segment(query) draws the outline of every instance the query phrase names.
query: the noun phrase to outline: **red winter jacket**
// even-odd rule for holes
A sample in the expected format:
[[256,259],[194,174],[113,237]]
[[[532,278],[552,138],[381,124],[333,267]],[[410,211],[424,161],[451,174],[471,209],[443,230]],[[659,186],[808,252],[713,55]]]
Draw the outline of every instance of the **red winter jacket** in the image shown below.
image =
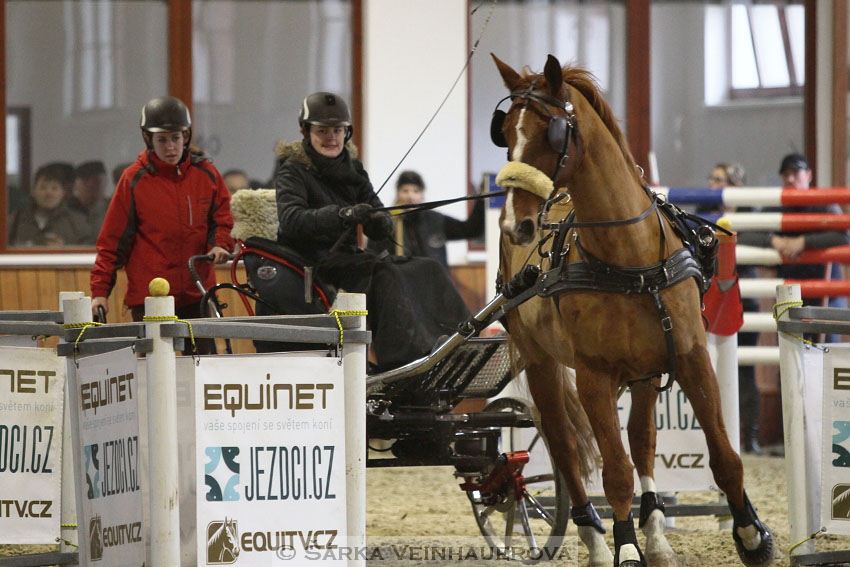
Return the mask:
[[[190,256],[206,254],[215,245],[232,250],[231,230],[233,225],[229,193],[219,173],[208,160],[188,155],[176,166],[166,164],[151,151],[141,151],[135,163],[124,171],[116,189],[97,239],[97,256],[90,277],[92,297],[108,297],[115,283],[117,270],[123,267],[127,273],[128,287],[124,302],[129,307],[143,305],[151,278],[160,277],[167,279],[177,307],[201,301],[201,293],[189,275],[187,263]],[[198,262],[197,268],[206,289],[215,284],[215,274],[210,262]]]

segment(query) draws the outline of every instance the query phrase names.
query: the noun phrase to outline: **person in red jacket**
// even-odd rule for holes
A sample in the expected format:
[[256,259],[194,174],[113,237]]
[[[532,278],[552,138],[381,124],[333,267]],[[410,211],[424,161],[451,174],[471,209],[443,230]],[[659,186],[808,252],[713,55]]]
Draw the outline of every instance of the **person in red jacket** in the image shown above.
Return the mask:
[[[115,283],[118,269],[125,268],[128,284],[124,303],[131,310],[134,321],[140,321],[144,314],[144,301],[151,278],[162,277],[169,281],[178,318],[196,318],[200,316],[201,292],[191,279],[186,265],[190,256],[204,254],[213,255],[215,263],[224,263],[233,244],[230,233],[233,224],[229,192],[218,171],[206,158],[190,152],[191,118],[185,103],[174,97],[166,96],[153,99],[143,106],[140,125],[146,147],[131,166],[125,169],[118,183],[96,242],[97,254],[90,278],[94,314],[100,306],[107,308],[107,299]],[[204,285],[207,289],[216,283],[212,265],[202,263],[196,267]]]

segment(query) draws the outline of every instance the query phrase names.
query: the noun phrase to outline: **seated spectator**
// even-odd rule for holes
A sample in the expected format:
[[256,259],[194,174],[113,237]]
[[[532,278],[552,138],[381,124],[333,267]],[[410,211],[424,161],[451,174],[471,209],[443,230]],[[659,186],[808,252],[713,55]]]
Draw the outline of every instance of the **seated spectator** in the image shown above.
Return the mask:
[[222,177],[231,195],[233,195],[236,191],[250,187],[250,182],[245,172],[239,169],[230,169],[222,174]]
[[[484,230],[484,206],[482,200],[476,200],[472,213],[467,220],[461,221],[432,210],[426,210],[413,212],[397,211],[394,217],[395,223],[392,241],[387,240],[380,242],[370,241],[368,247],[375,251],[385,250],[391,254],[434,258],[448,269],[446,241],[451,240],[474,238],[482,235]],[[423,202],[425,185],[421,175],[414,171],[405,171],[400,174],[396,184],[397,188],[396,205],[418,204]]]
[[109,205],[110,199],[105,196],[107,180],[105,167],[102,161],[88,161],[76,167],[73,194],[68,203],[70,208],[85,215],[93,229],[91,243],[94,243],[96,232],[100,227]]
[[56,175],[60,175],[63,192],[63,199],[66,201],[70,199],[73,193],[73,188],[75,177],[75,168],[71,163],[59,161],[46,163],[42,167],[56,172]]
[[[818,231],[816,232],[778,232],[772,233],[748,232],[740,233],[737,241],[741,244],[771,248],[777,250],[783,259],[794,260],[802,251],[850,244],[850,236],[847,231]],[[811,187],[813,174],[806,158],[797,152],[785,156],[782,160],[779,171],[783,187],[810,190],[817,190]],[[777,266],[778,277],[785,279],[840,279],[840,266],[833,264],[799,264],[790,263]],[[785,207],[765,208],[765,212],[800,213],[824,213],[841,214],[841,208],[837,205],[814,205],[801,207]],[[845,297],[829,298],[829,307],[847,307],[847,301]],[[804,298],[804,305],[823,305],[823,299]],[[826,342],[836,342],[838,335],[829,335]]]
[[9,221],[9,245],[14,246],[50,246],[54,247],[92,243],[91,227],[84,215],[69,208],[64,202],[65,194],[63,184],[66,173],[61,166],[50,164],[37,169],[31,193],[31,202],[23,209],[15,213]]

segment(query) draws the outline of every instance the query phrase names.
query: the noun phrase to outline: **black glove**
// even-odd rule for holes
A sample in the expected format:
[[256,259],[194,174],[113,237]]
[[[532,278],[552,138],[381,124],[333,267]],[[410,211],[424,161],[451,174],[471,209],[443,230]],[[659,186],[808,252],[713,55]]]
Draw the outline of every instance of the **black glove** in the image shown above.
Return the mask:
[[384,240],[391,237],[394,231],[394,224],[391,215],[385,211],[372,211],[370,218],[364,226],[364,234],[371,240]]
[[372,209],[371,205],[364,203],[360,203],[355,205],[342,208],[339,211],[339,215],[343,220],[346,225],[363,224],[368,223]]

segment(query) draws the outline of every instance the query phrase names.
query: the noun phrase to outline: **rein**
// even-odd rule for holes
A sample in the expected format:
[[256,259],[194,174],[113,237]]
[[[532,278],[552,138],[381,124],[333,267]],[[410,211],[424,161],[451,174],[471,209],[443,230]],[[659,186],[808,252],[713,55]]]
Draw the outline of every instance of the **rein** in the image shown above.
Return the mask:
[[396,211],[402,211],[399,215],[411,214],[420,211],[427,210],[431,210],[439,207],[458,202],[476,200],[487,199],[493,197],[497,197],[507,195],[507,190],[484,193],[462,197],[416,204],[398,205],[376,208],[372,209],[375,211],[385,211],[389,212]]

